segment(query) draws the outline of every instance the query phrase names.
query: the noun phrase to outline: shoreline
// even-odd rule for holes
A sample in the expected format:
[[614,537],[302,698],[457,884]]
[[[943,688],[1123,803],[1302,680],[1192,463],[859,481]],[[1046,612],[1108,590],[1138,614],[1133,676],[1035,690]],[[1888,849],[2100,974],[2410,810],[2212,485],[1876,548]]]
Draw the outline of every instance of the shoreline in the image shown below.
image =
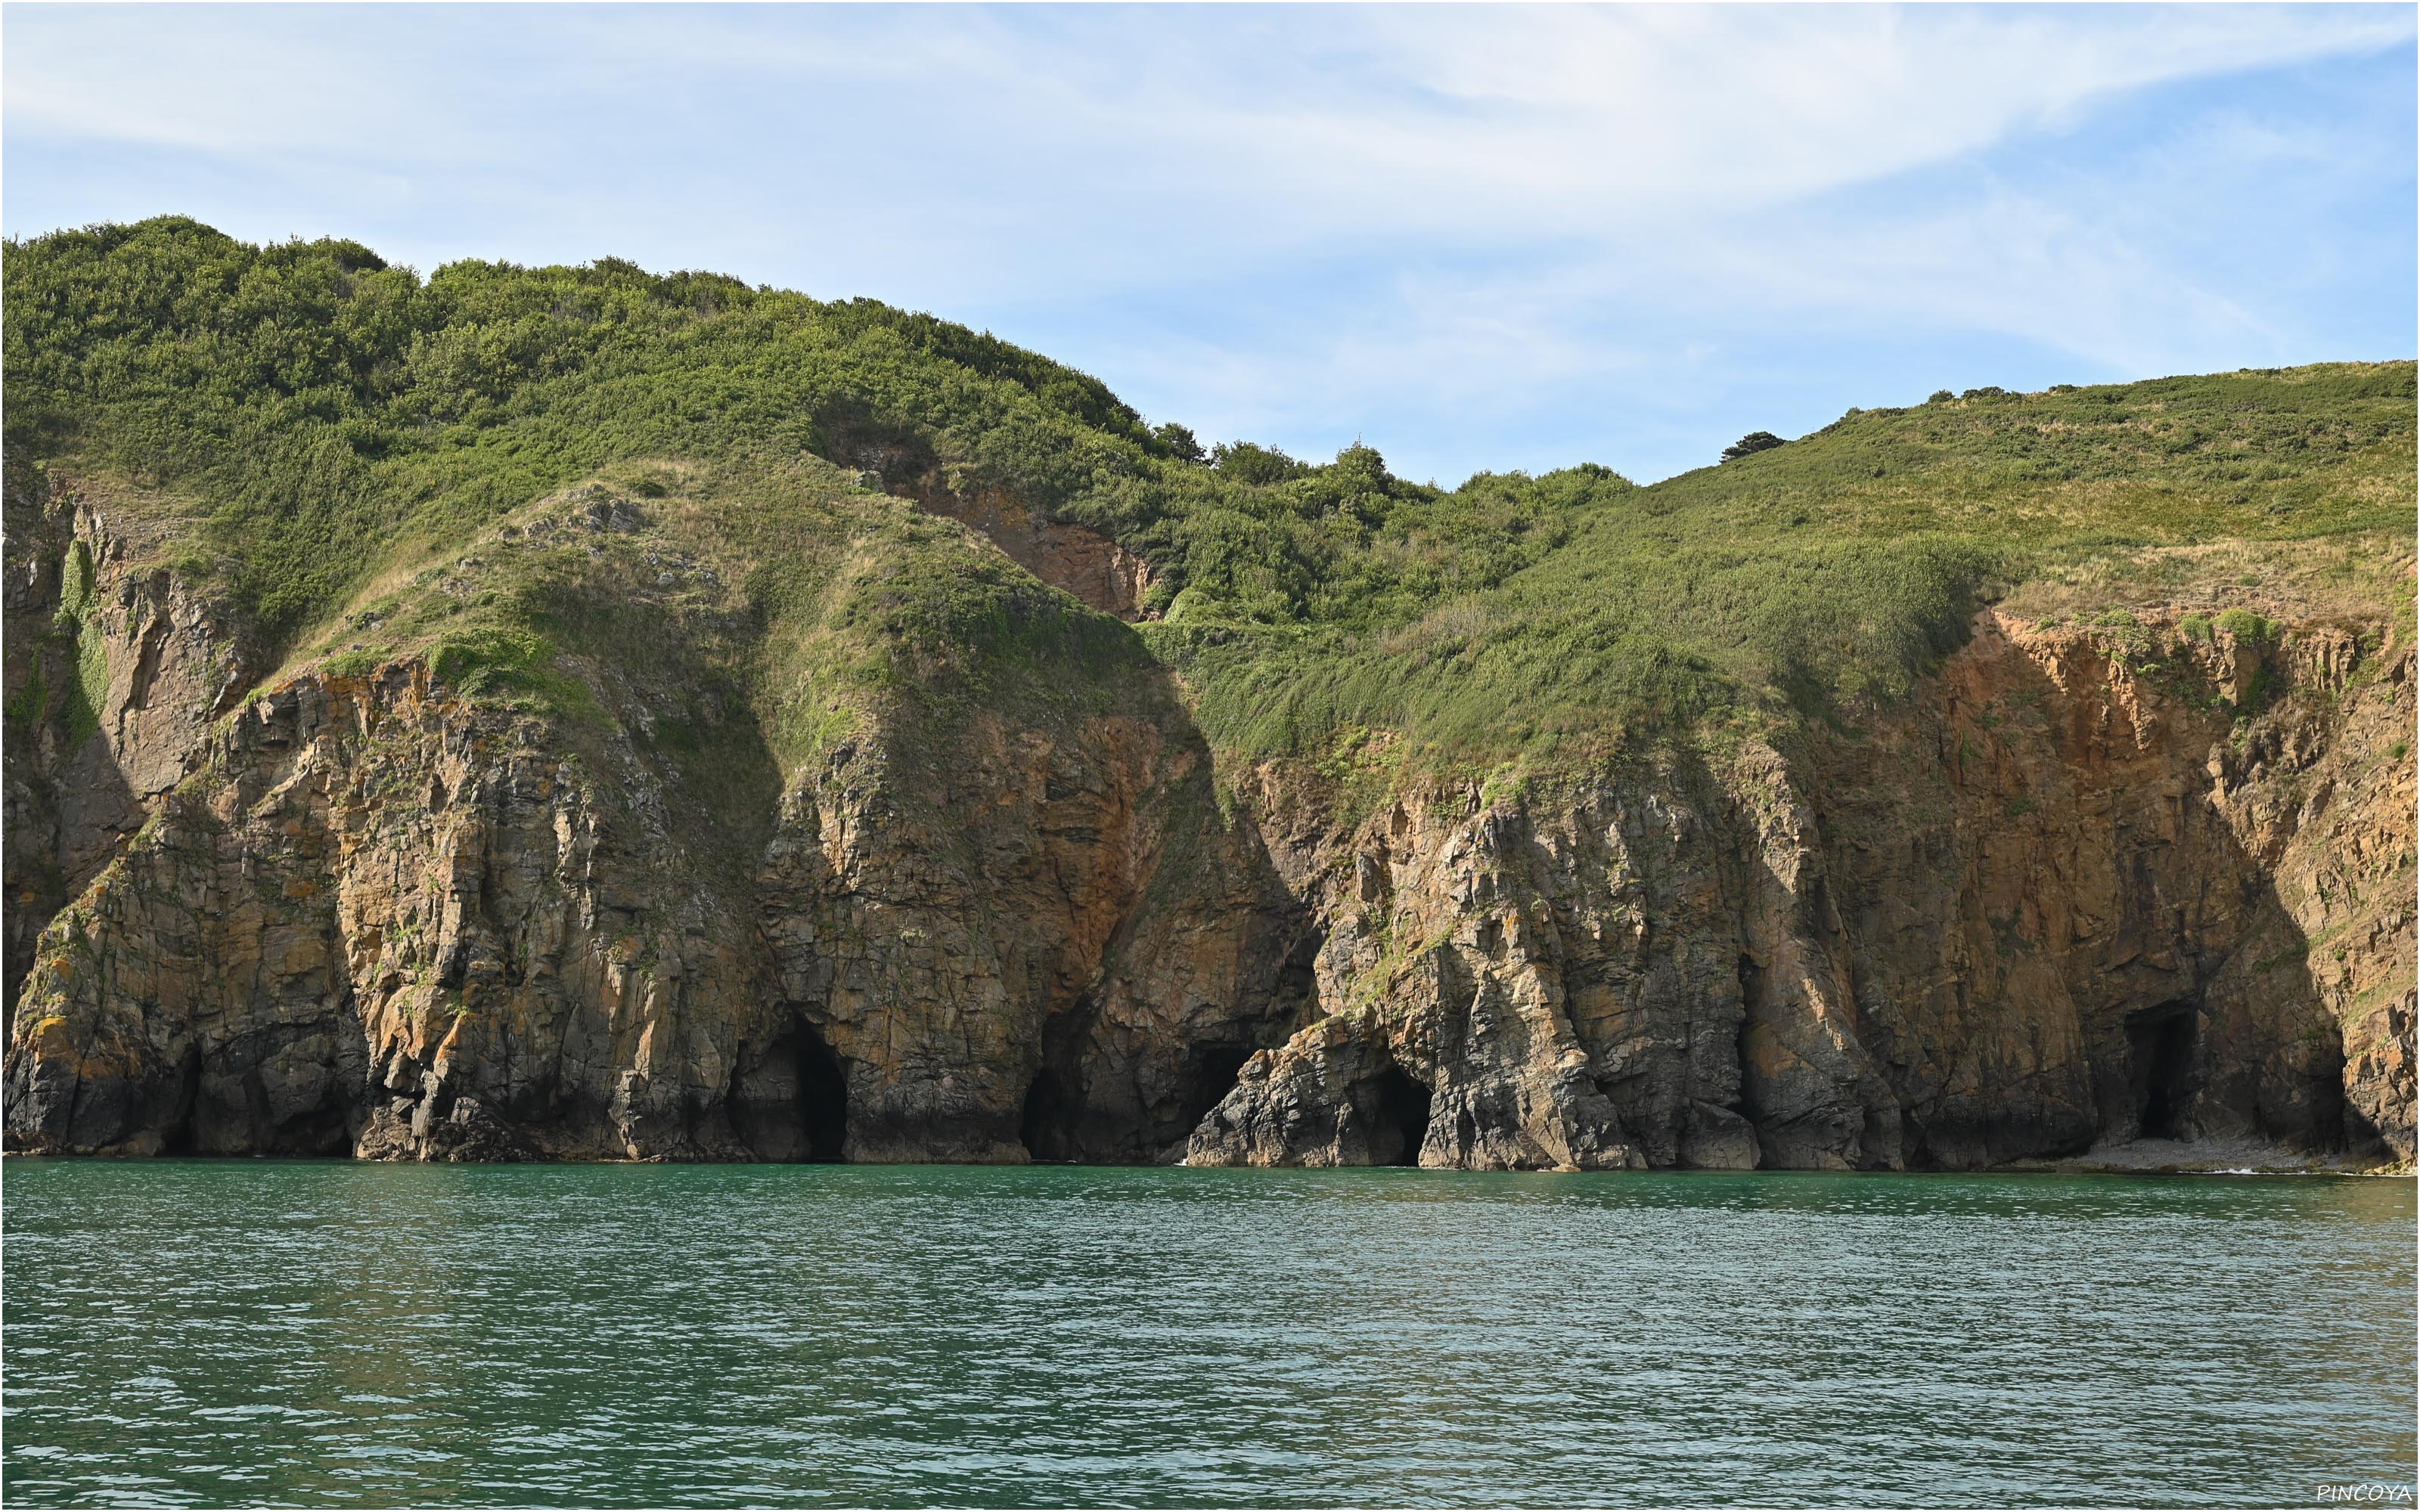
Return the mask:
[[1475,1176],[1599,1176],[1603,1177],[1815,1175],[1873,1178],[2064,1175],[2415,1178],[2420,1169],[2366,1154],[2301,1152],[2257,1138],[2190,1141],[2143,1140],[2096,1148],[2080,1155],[2030,1157],[1969,1168],[1929,1167],[1863,1170],[1783,1167],[1739,1169],[1683,1166],[1586,1170],[1573,1167],[1501,1170],[1393,1165],[1192,1166],[1184,1162],[1119,1164],[1042,1161],[1019,1163],[814,1161],[805,1162],[705,1161],[655,1158],[573,1158],[509,1161],[428,1161],[341,1154],[267,1153],[167,1154],[95,1151],[0,1150],[0,1165],[25,1162],[142,1164],[156,1162],[256,1162],[463,1167],[601,1166],[824,1166],[894,1169],[940,1168],[981,1169],[1053,1168],[1125,1172],[1158,1169],[1223,1170],[1409,1171]]
[[2077,1156],[2024,1159],[1988,1168],[1996,1170],[2067,1174],[2413,1177],[2413,1164],[2377,1160],[2382,1152],[2306,1152],[2253,1136],[2193,1140],[2142,1139],[2098,1147]]

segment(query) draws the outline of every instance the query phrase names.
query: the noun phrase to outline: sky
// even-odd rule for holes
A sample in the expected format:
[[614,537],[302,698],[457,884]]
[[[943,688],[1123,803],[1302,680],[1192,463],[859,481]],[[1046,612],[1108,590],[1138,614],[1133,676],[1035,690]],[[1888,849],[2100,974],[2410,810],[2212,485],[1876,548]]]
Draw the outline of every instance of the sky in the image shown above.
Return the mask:
[[545,265],[622,255],[652,270],[707,269],[829,299],[863,295],[968,323],[1097,375],[1147,417],[1321,459],[1359,440],[1413,479],[1600,462],[1644,482],[1706,464],[1745,431],[1802,435],[1848,409],[1916,403],[1938,388],[2013,388],[2414,354],[2419,273],[2414,7],[1103,7],[9,6],[0,8],[0,230],[22,239],[62,226],[182,212],[250,241],[343,235],[425,271],[466,256]]

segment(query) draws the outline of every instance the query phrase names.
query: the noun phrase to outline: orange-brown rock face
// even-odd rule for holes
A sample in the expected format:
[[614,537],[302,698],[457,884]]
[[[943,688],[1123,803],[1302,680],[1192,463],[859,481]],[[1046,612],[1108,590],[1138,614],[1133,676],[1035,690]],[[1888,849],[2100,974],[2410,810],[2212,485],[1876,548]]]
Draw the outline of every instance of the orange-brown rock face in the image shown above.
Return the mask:
[[43,1151],[351,1152],[377,1157],[1151,1161],[1177,1147],[1282,1011],[1295,910],[1249,836],[1212,801],[1206,751],[1165,698],[1044,729],[979,710],[954,749],[925,750],[906,728],[876,728],[791,784],[755,825],[711,826],[606,680],[607,729],[475,708],[410,659],[364,676],[296,675],[214,718],[215,681],[152,678],[183,713],[136,702],[124,670],[151,655],[160,615],[133,601],[82,654],[111,689],[96,729],[53,728],[47,746],[12,747],[11,798],[55,790],[57,770],[103,769],[135,795],[121,812],[54,805],[65,855],[98,856],[70,904],[39,917],[12,899],[10,927],[38,937],[12,1019],[7,1074],[9,1148]]
[[1473,789],[1429,789],[1344,829],[1316,784],[1272,778],[1264,791],[1289,875],[1328,924],[1318,969],[1326,1018],[1255,1061],[1190,1143],[1197,1164],[1321,1165],[1388,1160],[1497,1168],[1620,1165],[1964,1166],[2069,1153],[2139,1136],[2252,1136],[2306,1149],[2412,1153],[2412,652],[2319,623],[2287,627],[2281,642],[2184,635],[2171,623],[2041,632],[1991,612],[1915,706],[1784,756],[1752,743],[1720,761],[1668,758],[1493,798]]
[[[10,514],[8,1145],[40,1151],[350,1152],[375,1157],[1151,1161],[1521,1168],[1969,1166],[2071,1153],[2143,1135],[2228,1137],[2412,1157],[2414,1001],[2412,646],[2320,615],[2235,635],[2163,616],[2046,629],[1994,610],[1909,704],[1789,741],[1677,742],[1503,785],[1401,778],[1379,747],[1358,778],[1283,763],[1233,772],[1222,802],[1206,748],[1163,684],[1019,716],[977,702],[937,749],[929,723],[879,718],[784,778],[763,748],[720,810],[648,732],[673,689],[583,671],[598,708],[583,720],[475,705],[411,656],[354,677],[307,671],[255,689],[240,629],[88,507]],[[644,511],[584,495],[523,537],[645,529]]]
[[479,1158],[535,1155],[742,1154],[716,1116],[721,1088],[765,1010],[747,930],[660,862],[643,801],[621,810],[531,730],[479,719],[430,687],[424,669],[396,668],[374,679],[303,679],[258,697],[215,728],[203,761],[118,858],[45,932],[19,1006],[9,1061],[9,1135],[17,1148],[70,1151],[325,1152]]
[[1091,607],[1130,621],[1150,617],[1143,605],[1154,579],[1148,562],[1084,526],[1040,517],[1016,500],[994,489],[977,489],[968,498],[932,487],[919,496],[927,507],[983,533],[1016,563],[1045,581],[1065,590]]
[[1152,1160],[1184,1139],[1279,1010],[1278,975],[1295,925],[1288,899],[1243,836],[1222,825],[1209,800],[1205,752],[1145,718],[1112,716],[1061,739],[985,718],[947,764],[913,763],[878,747],[835,749],[817,787],[787,798],[757,887],[758,918],[783,1000],[847,1071],[845,1154],[852,1160]]
[[[1820,856],[1807,843],[1811,816],[1782,794],[1760,808],[1754,784],[1778,777],[1778,759],[1760,750],[1726,783],[1692,762],[1669,759],[1490,801],[1480,792],[1435,788],[1382,810],[1347,835],[1320,834],[1314,809],[1303,816],[1295,875],[1324,899],[1330,928],[1319,959],[1322,1001],[1341,1011],[1248,1068],[1238,1088],[1196,1133],[1187,1156],[1199,1164],[1354,1164],[1382,1147],[1405,1163],[1498,1169],[1896,1165],[1901,1160],[1898,1107],[1856,1036],[1853,997],[1823,928]],[[1396,1108],[1395,1129],[1371,1134],[1368,1109]]]
[[[205,725],[247,686],[251,649],[209,600],[192,592],[93,509],[64,501],[51,512],[11,508],[7,591],[7,732],[8,991],[11,1004],[34,955],[33,941],[48,918],[87,885],[184,775],[200,749]],[[38,717],[45,703],[62,711],[58,719]]]
[[[2354,634],[2316,623],[2288,628],[2280,646],[2219,635],[2203,644],[2161,623],[2118,631],[2036,630],[1987,613],[1918,718],[1824,752],[1833,804],[1830,864],[1875,1049],[1933,1158],[1962,1165],[2141,1134],[2261,1134],[2323,1149],[2342,1136],[2412,1153],[2412,1079],[2391,1049],[2412,1035],[2412,767],[2400,743],[2411,726],[2412,646],[2362,649]],[[2213,692],[2248,700],[2264,687],[2269,711],[2236,722]]]

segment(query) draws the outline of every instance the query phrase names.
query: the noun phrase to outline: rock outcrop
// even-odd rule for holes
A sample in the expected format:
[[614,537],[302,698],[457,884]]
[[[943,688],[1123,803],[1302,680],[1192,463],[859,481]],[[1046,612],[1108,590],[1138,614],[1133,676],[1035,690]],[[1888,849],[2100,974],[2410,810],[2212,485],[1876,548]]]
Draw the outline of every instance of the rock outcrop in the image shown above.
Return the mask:
[[[706,675],[675,661],[649,687],[633,672],[563,659],[596,707],[581,719],[483,702],[417,656],[341,673],[321,663],[268,673],[245,629],[102,511],[21,477],[12,486],[8,572],[8,1148],[53,1152],[346,1152],[373,1157],[1142,1161],[1515,1169],[1986,1166],[2148,1134],[2413,1154],[2413,645],[2388,626],[2310,618],[2228,633],[2162,613],[2044,628],[1994,609],[1907,703],[1782,738],[1739,727],[1483,781],[1414,778],[1376,738],[1348,772],[1276,763],[1219,774],[1163,673],[1078,709],[971,708],[946,728],[895,709],[784,772],[747,709],[700,694]],[[543,503],[481,550],[534,549],[562,530],[627,538],[648,572],[616,608],[666,644],[746,633],[752,610],[637,505],[593,491]],[[1043,542],[1017,559],[1132,616],[1148,576]],[[657,726],[675,705],[739,754],[711,791]],[[989,535],[1008,546],[1016,521],[951,494]]]
[[1332,1015],[1255,1059],[1189,1144],[1195,1164],[1326,1165],[1399,1159],[1408,1140],[1421,1164],[1488,1168],[1605,1166],[1975,1167],[2138,1136],[2264,1137],[2303,1148],[2413,1152],[2412,646],[2316,622],[2271,635],[2186,634],[2174,619],[2040,630],[1993,610],[1911,707],[1782,754],[1752,739],[1694,762],[1671,756],[1493,795],[1481,785],[1417,792],[1347,828],[1331,823],[1341,794],[1264,774],[1288,876],[1328,925],[1318,980]]
[[852,459],[865,483],[910,500],[933,514],[958,521],[989,540],[1018,565],[1094,609],[1130,621],[1157,617],[1149,605],[1156,576],[1148,561],[1086,526],[1040,514],[1008,489],[954,474],[915,434],[841,426],[836,449]]
[[13,1006],[41,929],[107,865],[199,758],[206,725],[244,691],[257,672],[257,651],[214,600],[195,592],[158,559],[156,540],[65,495],[46,507],[44,481],[32,475],[11,475],[8,487],[6,631],[7,995]]
[[[920,749],[920,730],[877,727],[766,796],[759,825],[717,824],[647,731],[671,695],[588,668],[610,720],[603,730],[482,708],[413,659],[347,676],[317,669],[273,682],[217,717],[218,678],[128,678],[162,640],[139,594],[85,647],[110,689],[96,727],[81,730],[53,707],[11,760],[11,837],[38,832],[14,810],[51,815],[92,876],[40,928],[11,1023],[6,1125],[11,1149],[68,1152],[351,1152],[375,1157],[1151,1161],[1179,1145],[1280,1011],[1297,913],[1243,829],[1213,801],[1206,751],[1165,698],[1041,728],[980,710],[946,753]],[[86,767],[118,774],[132,797],[111,809],[40,798]],[[100,515],[85,509],[52,543],[63,561],[110,560]],[[595,520],[596,499],[572,498],[571,530],[640,532],[640,514]]]

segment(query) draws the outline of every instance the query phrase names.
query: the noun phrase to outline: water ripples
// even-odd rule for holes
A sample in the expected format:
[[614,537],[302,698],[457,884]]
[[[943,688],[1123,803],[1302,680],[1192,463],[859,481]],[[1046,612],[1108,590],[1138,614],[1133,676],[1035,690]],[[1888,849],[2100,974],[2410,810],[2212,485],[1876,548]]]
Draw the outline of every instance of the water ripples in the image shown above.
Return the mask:
[[2413,1190],[2409,1182],[1758,1175],[1495,1177],[1454,1173],[715,1166],[427,1167],[325,1162],[8,1163],[5,1494],[24,1504],[1370,1504],[1761,1503],[2307,1504],[2318,1481],[2413,1478]]

